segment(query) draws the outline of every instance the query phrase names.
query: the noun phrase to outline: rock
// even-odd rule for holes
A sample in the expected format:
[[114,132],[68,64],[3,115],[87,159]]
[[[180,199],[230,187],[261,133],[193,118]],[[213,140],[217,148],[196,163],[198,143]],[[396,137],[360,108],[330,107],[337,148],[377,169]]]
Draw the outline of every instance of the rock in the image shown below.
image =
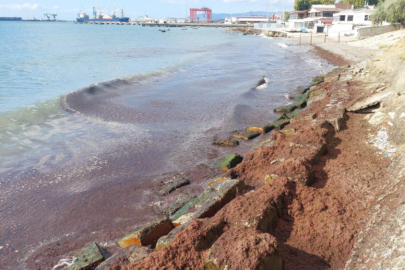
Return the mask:
[[242,133],[233,135],[234,137],[238,139],[242,139],[248,141],[246,140],[251,140],[261,135],[261,133],[259,132],[256,132],[252,133]]
[[159,192],[162,196],[165,195],[167,195],[179,188],[190,184],[190,180],[186,178],[183,178],[175,177],[171,179],[163,184],[164,186]]
[[122,249],[122,250],[115,254],[99,265],[96,269],[97,270],[105,270],[110,269],[114,267],[128,265],[126,264],[134,263],[145,258],[154,251],[153,250],[149,248],[140,246],[130,246],[130,247]]
[[223,233],[210,249],[209,249],[204,267],[207,270],[232,269],[262,269],[283,270],[284,266],[282,258],[278,251],[277,240],[272,236],[270,234],[262,233],[252,229],[240,228],[232,228]]
[[132,245],[143,246],[150,246],[154,247],[157,241],[161,236],[166,235],[171,231],[174,227],[169,219],[165,218],[148,224],[129,234],[123,238],[118,241],[118,245],[123,248],[128,247]]
[[297,87],[293,92],[299,94],[303,94],[307,93],[310,89],[310,87],[308,86],[299,86],[301,87]]
[[311,113],[311,114],[301,117],[296,117],[292,119],[291,120],[290,122],[291,124],[296,123],[302,121],[311,121],[315,119],[316,119],[316,114]]
[[213,145],[222,146],[237,146],[239,145],[239,141],[235,140],[225,140],[223,141],[215,141],[212,143]]
[[307,105],[310,106],[315,102],[322,101],[323,101],[327,95],[326,89],[322,88],[318,86],[314,88],[309,92],[309,97],[307,101]]
[[388,96],[392,94],[390,93],[382,93],[380,94],[374,95],[365,99],[365,100],[358,102],[352,106],[346,109],[346,111],[351,112],[358,112],[364,109],[375,106],[381,103],[382,100]]
[[77,257],[77,259],[72,265],[67,268],[70,270],[86,270],[93,269],[99,265],[103,260],[104,262],[104,257],[97,243],[93,242],[91,244],[79,251],[75,257]]
[[237,154],[233,154],[228,156],[220,162],[219,167],[222,170],[227,170],[235,167],[240,163],[243,161],[243,157]]

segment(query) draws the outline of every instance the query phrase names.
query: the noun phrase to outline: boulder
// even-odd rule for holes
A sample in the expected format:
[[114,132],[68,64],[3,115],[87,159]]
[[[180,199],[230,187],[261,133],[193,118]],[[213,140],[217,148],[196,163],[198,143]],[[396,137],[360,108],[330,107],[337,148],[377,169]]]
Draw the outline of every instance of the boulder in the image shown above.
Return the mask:
[[123,248],[125,248],[133,245],[142,246],[150,246],[155,247],[157,240],[164,235],[167,235],[174,227],[172,224],[170,219],[165,218],[145,225],[121,239],[118,241],[118,245]]
[[93,269],[99,265],[103,260],[104,262],[104,257],[97,243],[93,242],[86,247],[79,251],[76,255],[77,260],[70,266],[67,268],[70,270],[88,270]]
[[253,134],[254,133],[261,133],[261,134],[265,133],[263,127],[248,127],[246,130],[251,133]]

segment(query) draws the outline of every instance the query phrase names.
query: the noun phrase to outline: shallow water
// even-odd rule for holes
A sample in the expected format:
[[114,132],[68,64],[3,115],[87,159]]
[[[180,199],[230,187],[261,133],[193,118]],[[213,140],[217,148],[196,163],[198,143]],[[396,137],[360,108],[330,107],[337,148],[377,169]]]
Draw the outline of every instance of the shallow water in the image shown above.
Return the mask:
[[[224,149],[211,146],[213,138],[223,138],[250,125],[262,125],[274,119],[273,109],[288,102],[283,95],[296,87],[309,82],[312,77],[330,70],[331,66],[309,52],[307,47],[288,47],[288,40],[226,34],[219,29],[173,30],[161,34],[157,28],[145,28],[138,26],[88,25],[41,23],[1,23],[0,51],[5,57],[0,64],[0,186],[0,216],[0,254],[7,269],[26,268],[24,260],[37,250],[57,241],[64,241],[67,250],[77,248],[85,242],[93,239],[111,241],[130,228],[154,217],[152,205],[159,199],[153,192],[153,180],[173,172],[193,170],[202,164],[215,173],[214,164],[217,159],[235,151],[242,154],[251,146],[247,144],[235,149]],[[268,87],[259,90],[253,89],[264,75],[269,81]],[[47,257],[56,261],[67,251],[62,249]],[[62,108],[59,99],[62,94]]]

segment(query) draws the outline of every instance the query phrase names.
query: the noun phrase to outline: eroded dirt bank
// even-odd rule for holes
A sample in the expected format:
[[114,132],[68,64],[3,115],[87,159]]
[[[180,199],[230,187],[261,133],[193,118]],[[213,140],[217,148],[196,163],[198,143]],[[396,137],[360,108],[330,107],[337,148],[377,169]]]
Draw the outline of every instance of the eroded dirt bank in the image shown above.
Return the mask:
[[375,198],[386,178],[387,169],[393,156],[375,148],[372,138],[380,131],[380,127],[368,123],[380,103],[371,108],[353,109],[358,103],[382,89],[377,75],[372,81],[367,71],[359,65],[338,68],[327,75],[324,82],[309,91],[308,108],[304,110],[281,131],[274,131],[270,140],[264,141],[260,148],[247,154],[241,164],[225,173],[229,178],[242,180],[247,187],[238,190],[236,197],[213,215],[195,220],[188,225],[175,229],[177,233],[165,248],[153,252],[148,256],[113,261],[108,265],[108,269],[301,269],[340,269],[344,268],[361,231],[368,222],[369,210],[375,203]]

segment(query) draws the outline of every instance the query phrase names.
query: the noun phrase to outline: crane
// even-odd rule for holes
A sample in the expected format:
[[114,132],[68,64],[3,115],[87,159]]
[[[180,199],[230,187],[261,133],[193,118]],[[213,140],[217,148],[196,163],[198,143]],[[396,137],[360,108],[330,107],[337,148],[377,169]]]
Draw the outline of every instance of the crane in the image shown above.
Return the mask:
[[43,15],[46,16],[48,21],[51,21],[51,17],[53,17],[53,20],[56,21],[56,18],[57,14],[53,14],[47,13]]

